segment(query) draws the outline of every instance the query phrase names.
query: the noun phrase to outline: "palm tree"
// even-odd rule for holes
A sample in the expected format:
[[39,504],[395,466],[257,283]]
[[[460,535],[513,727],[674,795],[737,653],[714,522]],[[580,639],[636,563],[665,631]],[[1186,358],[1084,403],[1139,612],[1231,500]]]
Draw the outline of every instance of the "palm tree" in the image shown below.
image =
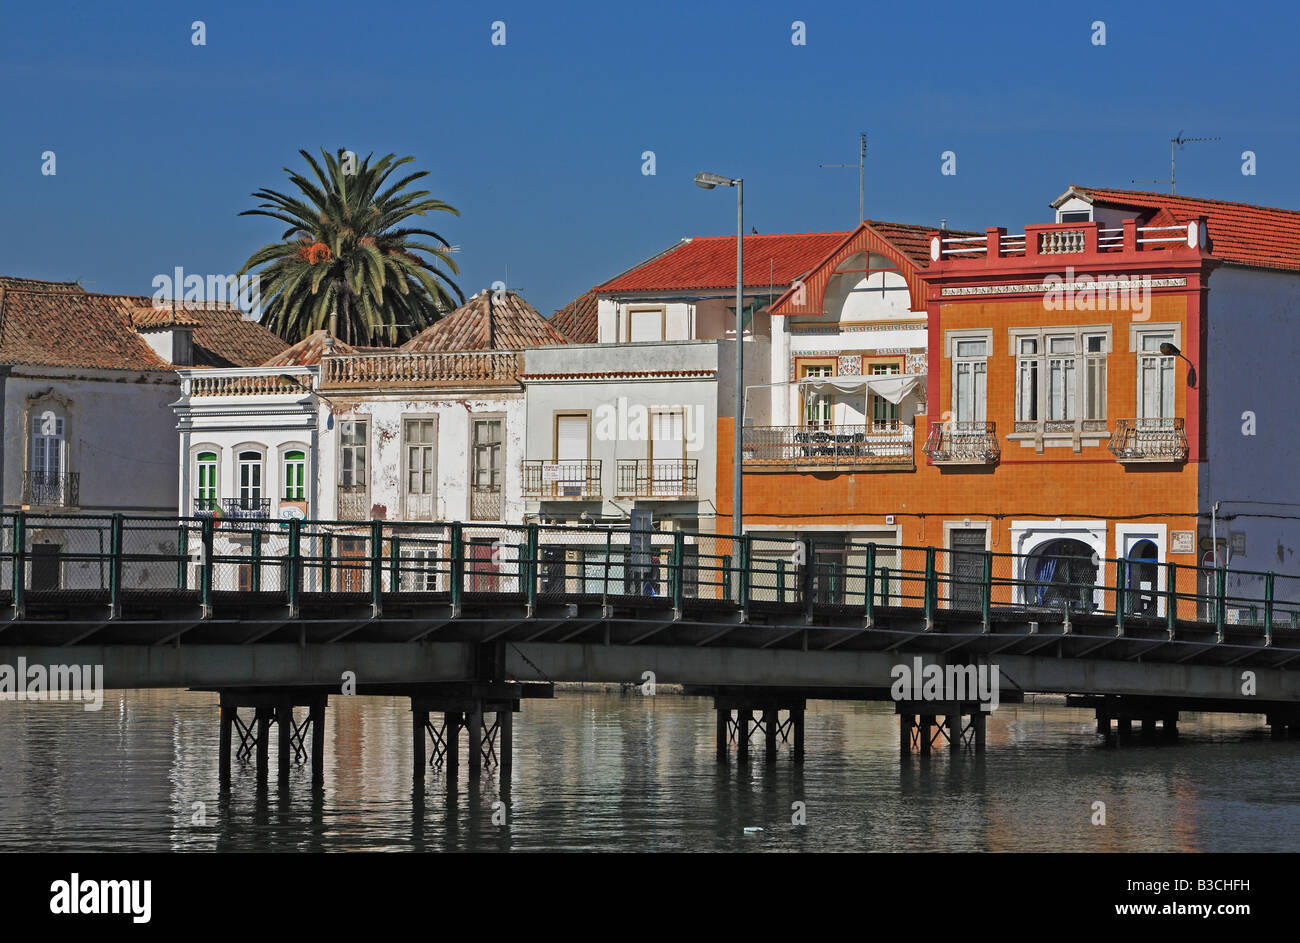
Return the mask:
[[[429,191],[404,191],[409,184],[428,175],[428,171],[413,172],[382,190],[393,171],[414,158],[388,155],[372,165],[370,154],[358,165],[350,154],[350,164],[322,150],[325,169],[305,150],[299,150],[315,174],[316,181],[284,168],[306,200],[260,188],[253,196],[265,202],[238,215],[268,216],[289,224],[279,241],[263,246],[248,259],[239,275],[259,266],[264,325],[291,344],[319,329],[333,329],[344,342],[365,345],[401,344],[465,300],[462,292],[441,267],[457,274],[449,243],[434,231],[401,225],[411,217],[441,210],[460,216],[452,206],[429,197]],[[337,315],[337,328],[331,322],[331,315]],[[413,239],[427,236],[433,243]]]

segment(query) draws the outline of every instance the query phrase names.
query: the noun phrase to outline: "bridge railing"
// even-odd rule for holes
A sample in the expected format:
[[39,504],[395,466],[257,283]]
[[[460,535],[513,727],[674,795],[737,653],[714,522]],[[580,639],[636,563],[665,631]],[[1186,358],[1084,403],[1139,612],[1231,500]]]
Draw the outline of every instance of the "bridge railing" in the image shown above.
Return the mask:
[[763,606],[840,607],[869,614],[886,606],[967,613],[986,622],[999,612],[1109,616],[1122,626],[1128,619],[1253,627],[1269,638],[1274,631],[1300,631],[1300,576],[1132,559],[1103,559],[1061,542],[1022,556],[993,549],[908,546],[812,536],[785,538],[657,531],[649,533],[595,526],[506,525],[453,522],[324,521],[146,517],[111,514],[37,514],[20,511],[0,513],[0,590],[17,609],[54,591],[63,599],[103,600],[117,611],[126,592],[184,591],[209,604],[218,593],[245,593],[294,606],[312,595],[337,594],[369,599],[378,607],[390,594],[442,594],[452,602],[508,596],[523,602],[657,598],[675,605],[710,602],[729,607]]

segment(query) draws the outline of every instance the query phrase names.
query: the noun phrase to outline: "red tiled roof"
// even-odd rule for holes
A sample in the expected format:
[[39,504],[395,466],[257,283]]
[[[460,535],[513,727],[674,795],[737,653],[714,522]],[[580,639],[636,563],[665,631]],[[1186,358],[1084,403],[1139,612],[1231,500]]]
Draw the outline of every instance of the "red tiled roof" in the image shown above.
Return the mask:
[[401,352],[458,351],[483,350],[518,350],[523,348],[568,343],[568,338],[554,327],[535,309],[514,292],[505,291],[499,299],[494,291],[484,290],[400,347]]
[[[734,288],[736,281],[736,236],[686,238],[639,266],[596,287],[594,291],[604,294],[638,291],[685,291]],[[845,239],[847,232],[797,234],[746,235],[743,242],[745,288],[775,286],[783,288],[806,273]]]
[[256,323],[247,320],[237,308],[178,304],[174,313],[171,307],[156,308],[151,297],[89,293],[75,283],[49,282],[0,276],[0,363],[136,370],[167,370],[173,367],[159,357],[137,332],[180,326],[192,328],[194,366],[255,366],[285,348],[284,342]]
[[1207,232],[1212,255],[1225,261],[1253,267],[1300,271],[1300,211],[1265,207],[1256,205],[1141,191],[1074,186],[1072,190],[1102,204],[1129,207],[1154,213],[1165,212],[1180,224],[1204,215],[1207,219]]
[[598,342],[598,296],[593,288],[554,313],[550,319],[550,323],[565,334],[574,343],[585,344]]
[[[327,330],[317,330],[293,345],[286,348],[274,357],[266,361],[262,366],[306,366],[318,364],[326,349],[328,340],[331,336]],[[338,355],[353,355],[361,353],[367,350],[349,345],[337,339],[333,339],[333,352]]]
[[0,361],[8,364],[161,371],[170,368],[134,330],[126,307],[104,295],[91,295],[80,289],[69,290],[65,283],[35,283],[30,280],[6,279],[0,286]]

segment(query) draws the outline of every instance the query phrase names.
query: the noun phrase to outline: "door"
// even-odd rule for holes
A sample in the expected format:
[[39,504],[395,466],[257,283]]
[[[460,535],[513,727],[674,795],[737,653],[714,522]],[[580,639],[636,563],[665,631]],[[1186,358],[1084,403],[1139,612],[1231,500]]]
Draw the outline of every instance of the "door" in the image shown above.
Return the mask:
[[650,464],[648,488],[644,491],[638,488],[638,493],[654,496],[670,496],[684,493],[684,460],[685,454],[684,413],[680,410],[653,411],[651,418]]
[[369,591],[368,570],[368,562],[366,558],[366,540],[362,538],[340,538],[338,542],[338,591],[348,593],[365,593]]
[[60,589],[61,565],[60,560],[61,544],[37,543],[32,545],[31,580],[30,589],[36,591]]
[[950,608],[973,611],[982,610],[983,563],[986,537],[983,529],[963,528],[951,530],[949,538],[950,560]]
[[465,585],[466,590],[470,592],[498,592],[498,584],[499,564],[494,553],[494,540],[476,539],[470,541],[467,546],[467,571]]
[[406,487],[404,496],[405,516],[407,520],[432,520],[434,515],[434,505],[436,478],[436,422],[431,419],[409,419],[404,422],[406,473]]

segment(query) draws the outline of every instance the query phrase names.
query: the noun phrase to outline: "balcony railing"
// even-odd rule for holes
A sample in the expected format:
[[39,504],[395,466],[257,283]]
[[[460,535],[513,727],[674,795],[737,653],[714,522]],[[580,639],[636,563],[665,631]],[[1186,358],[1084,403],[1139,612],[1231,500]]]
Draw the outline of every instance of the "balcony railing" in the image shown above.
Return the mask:
[[881,465],[911,467],[913,463],[913,427],[896,420],[885,420],[866,425],[837,426],[822,428],[803,426],[744,427],[743,444],[746,462],[841,467],[855,467]]
[[938,257],[947,260],[979,260],[1015,257],[1052,256],[1065,254],[1167,251],[1189,249],[1189,225],[1204,226],[1203,222],[1158,226],[1136,226],[1136,220],[1127,220],[1118,228],[1107,228],[1096,222],[1033,225],[1025,227],[1025,233],[1009,235],[1004,228],[989,228],[983,235],[951,233],[947,231],[936,233]]
[[351,387],[397,387],[495,385],[515,380],[519,371],[519,356],[511,352],[489,351],[463,351],[459,352],[443,352],[391,353],[326,357],[321,360],[321,387],[326,388]]
[[79,502],[79,473],[52,474],[38,471],[25,471],[23,481],[23,504],[33,506],[56,507],[76,507]]
[[546,499],[579,498],[599,498],[602,492],[601,485],[601,460],[526,460],[523,465],[524,477],[524,493],[526,497]]
[[1141,418],[1119,420],[1109,443],[1109,448],[1121,463],[1157,462],[1184,462],[1188,451],[1184,418]]
[[471,487],[470,514],[471,520],[482,521],[501,521],[503,504],[501,486],[475,485]]
[[364,484],[338,484],[337,489],[337,512],[340,520],[349,521],[367,520],[369,516],[368,497],[368,490]]
[[616,495],[622,497],[653,498],[693,498],[697,496],[697,473],[698,459],[619,460],[616,470]]
[[266,519],[270,517],[271,498],[232,498],[196,497],[194,501],[194,514],[199,517],[220,517],[224,519]]
[[996,436],[995,423],[986,421],[949,421],[935,424],[929,431],[924,450],[935,465],[987,465],[996,463],[1000,457],[1000,448]]

